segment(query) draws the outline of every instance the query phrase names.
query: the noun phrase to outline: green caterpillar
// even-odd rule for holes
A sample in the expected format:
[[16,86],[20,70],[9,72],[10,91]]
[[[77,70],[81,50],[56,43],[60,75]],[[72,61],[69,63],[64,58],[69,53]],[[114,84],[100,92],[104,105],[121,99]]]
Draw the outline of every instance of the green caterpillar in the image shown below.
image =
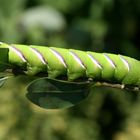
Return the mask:
[[46,74],[49,78],[55,79],[58,77],[64,77],[69,81],[75,81],[79,79],[83,79],[86,81],[90,80],[101,81],[116,83],[127,85],[131,85],[138,86],[140,85],[140,61],[134,59],[126,56],[106,53],[99,53],[87,51],[86,52],[72,49],[67,49],[51,47],[47,47],[30,45],[31,46],[23,45],[10,44],[1,43],[0,45],[0,49],[3,48],[8,48],[9,52],[8,53],[8,64],[6,68],[16,69],[20,70],[25,74],[29,76],[33,76],[42,73]]
[[14,75],[27,75],[27,77],[31,77],[36,78],[27,86],[27,92],[26,96],[30,101],[39,106],[45,108],[50,109],[65,108],[70,107],[78,103],[83,100],[87,97],[92,86],[99,86],[101,85],[115,87],[124,89],[130,89],[135,91],[139,91],[140,87],[140,73],[139,75],[140,67],[140,61],[126,56],[106,53],[99,53],[87,51],[82,51],[71,49],[67,49],[51,47],[47,47],[30,45],[31,46],[24,45],[10,44],[0,43],[0,88],[10,76],[4,75],[2,73],[10,72]]

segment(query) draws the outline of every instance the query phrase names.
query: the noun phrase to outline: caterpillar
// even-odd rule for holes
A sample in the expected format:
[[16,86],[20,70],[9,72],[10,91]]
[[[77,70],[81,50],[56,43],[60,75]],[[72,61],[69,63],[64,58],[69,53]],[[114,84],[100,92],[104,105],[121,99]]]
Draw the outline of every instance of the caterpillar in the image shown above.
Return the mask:
[[[100,53],[88,51],[83,51],[72,49],[68,49],[52,47],[48,47],[31,45],[24,45],[12,44],[0,43],[0,50],[1,52],[2,48],[8,48],[8,56],[7,65],[4,69],[12,69],[15,73],[19,71],[25,74],[25,75],[32,76],[40,74],[38,73],[43,73],[47,75],[49,78],[56,79],[59,77],[65,77],[65,80],[70,81],[77,81],[78,79],[82,79],[86,81],[90,80],[97,81],[102,81],[121,84],[139,86],[140,84],[140,61],[137,60],[123,55],[117,54],[104,53]],[[0,62],[0,66],[1,64],[3,62]],[[0,61],[2,61],[1,57]]]
[[10,76],[3,75],[3,73],[10,72],[13,76],[20,75],[27,75],[27,77],[31,77],[35,78],[27,87],[27,92],[26,97],[32,102],[37,105],[46,109],[50,109],[67,108],[75,105],[86,98],[90,92],[91,86],[99,86],[101,85],[121,88],[124,89],[131,89],[135,91],[139,91],[140,87],[140,76],[139,71],[140,65],[140,61],[120,54],[100,53],[88,51],[83,51],[72,49],[67,49],[61,48],[30,45],[7,44],[1,42],[0,45],[0,88]]

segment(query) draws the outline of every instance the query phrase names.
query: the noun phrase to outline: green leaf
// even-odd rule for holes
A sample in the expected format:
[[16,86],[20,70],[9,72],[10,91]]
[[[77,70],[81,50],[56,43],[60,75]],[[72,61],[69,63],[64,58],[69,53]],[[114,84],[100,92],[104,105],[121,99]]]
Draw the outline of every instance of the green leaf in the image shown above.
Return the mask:
[[9,77],[0,77],[0,87],[2,87],[8,78],[11,78]]
[[7,48],[0,48],[0,72],[2,72],[7,68],[8,60],[8,53],[9,49]]
[[50,79],[46,77],[45,78],[41,78],[33,81],[28,87],[27,89],[28,93],[27,92],[26,96],[30,101],[39,106],[47,109],[51,109],[66,108],[73,106],[83,100],[88,96],[90,87],[91,84],[88,82],[78,83],[74,82],[70,82],[58,80]]

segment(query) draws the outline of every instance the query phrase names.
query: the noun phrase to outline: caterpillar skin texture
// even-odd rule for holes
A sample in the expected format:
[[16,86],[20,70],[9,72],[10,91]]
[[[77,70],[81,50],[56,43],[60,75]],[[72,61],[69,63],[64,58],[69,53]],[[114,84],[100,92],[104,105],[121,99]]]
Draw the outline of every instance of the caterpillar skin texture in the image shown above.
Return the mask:
[[56,78],[60,76],[66,76],[68,81],[74,81],[80,78],[83,78],[88,80],[89,78],[97,81],[108,81],[126,85],[132,85],[139,86],[140,84],[140,61],[137,60],[126,56],[106,53],[99,53],[87,51],[86,52],[72,49],[67,49],[51,47],[47,47],[30,45],[31,46],[13,44],[9,45],[4,43],[0,43],[0,48],[9,48],[9,53],[8,51],[9,59],[9,63],[11,66],[11,68],[17,66],[22,69],[23,69],[25,74],[31,76],[33,76],[39,73],[47,73],[49,78]]

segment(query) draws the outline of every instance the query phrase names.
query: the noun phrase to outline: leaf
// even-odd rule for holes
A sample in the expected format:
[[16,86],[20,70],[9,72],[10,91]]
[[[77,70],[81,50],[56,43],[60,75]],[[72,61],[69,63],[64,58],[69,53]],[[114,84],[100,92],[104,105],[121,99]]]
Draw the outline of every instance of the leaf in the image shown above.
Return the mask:
[[28,87],[27,89],[28,93],[27,92],[26,96],[30,101],[39,106],[47,109],[51,109],[66,108],[73,106],[83,100],[87,97],[89,93],[89,89],[91,84],[87,82],[83,83],[70,82],[58,80],[50,79],[46,77],[45,78],[41,78],[33,81]]
[[2,87],[6,81],[6,80],[10,78],[11,77],[0,77],[0,87]]
[[2,72],[7,68],[8,60],[8,53],[9,49],[7,48],[0,48],[0,72]]

